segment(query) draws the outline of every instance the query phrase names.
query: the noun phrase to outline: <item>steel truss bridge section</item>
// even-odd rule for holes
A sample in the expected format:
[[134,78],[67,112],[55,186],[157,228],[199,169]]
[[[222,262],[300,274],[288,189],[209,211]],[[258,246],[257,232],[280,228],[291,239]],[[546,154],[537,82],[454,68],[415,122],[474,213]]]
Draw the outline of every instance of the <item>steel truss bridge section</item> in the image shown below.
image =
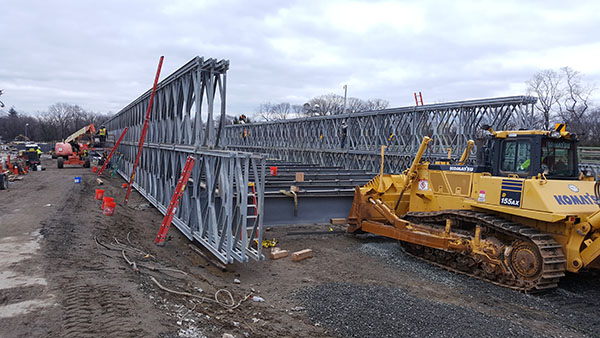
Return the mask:
[[[201,57],[195,57],[179,69],[160,82],[157,86],[155,98],[150,117],[150,127],[146,140],[151,143],[181,144],[211,147],[218,146],[218,142],[220,130],[219,126],[224,125],[226,101],[226,73],[229,67],[229,60],[205,59]],[[129,127],[125,141],[132,141],[139,140],[151,94],[151,89],[129,104],[104,124],[111,131],[120,130]],[[218,115],[214,112],[218,108]]]
[[[351,114],[345,114],[313,117],[248,124],[229,125],[223,128],[224,137],[223,141],[229,148],[257,153],[264,153],[279,160],[327,166],[337,166],[349,169],[363,169],[372,172],[380,171],[380,146],[387,146],[384,167],[385,172],[401,172],[408,166],[418,148],[423,137],[428,135],[433,139],[426,155],[432,157],[447,157],[448,148],[453,149],[454,157],[460,156],[469,139],[475,139],[481,125],[488,124],[497,130],[518,127],[518,117],[530,115],[538,98],[526,96],[506,97],[397,108]],[[347,126],[344,138],[343,123]]]
[[[247,262],[249,258],[263,260],[262,248],[264,191],[265,187],[265,159],[261,156],[240,152],[208,150],[202,150],[193,146],[146,143],[133,185],[135,189],[163,214],[165,214],[178,180],[188,155],[195,156],[196,162],[172,223],[189,239],[198,241],[225,264],[236,261]],[[118,172],[125,180],[130,176],[137,150],[137,142],[122,142],[119,148],[123,156]]]
[[[220,127],[225,124],[226,76],[230,61],[195,57],[183,66],[158,84],[150,119],[150,128],[143,147],[142,157],[132,186],[164,215],[188,154],[196,157],[196,164],[173,221],[174,225],[191,240],[197,240],[224,263],[245,262],[252,258],[258,260],[264,259],[262,252],[263,210],[265,179],[265,158],[245,152],[214,150],[219,145]],[[145,116],[151,93],[150,89],[105,123],[110,135],[120,135],[125,127],[130,128],[117,150],[122,157],[118,172],[126,180],[130,177]]]

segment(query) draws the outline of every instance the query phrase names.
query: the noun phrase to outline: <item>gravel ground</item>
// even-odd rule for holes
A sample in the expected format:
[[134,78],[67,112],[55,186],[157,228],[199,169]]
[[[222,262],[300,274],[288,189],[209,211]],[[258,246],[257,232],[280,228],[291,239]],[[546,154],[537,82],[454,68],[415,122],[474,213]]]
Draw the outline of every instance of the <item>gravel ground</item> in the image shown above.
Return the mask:
[[300,290],[294,295],[306,305],[308,317],[334,334],[343,337],[464,337],[468,336],[487,337],[600,337],[600,307],[597,300],[600,295],[597,272],[566,276],[557,289],[540,294],[527,294],[489,284],[479,280],[440,269],[405,253],[397,242],[368,236],[358,240],[364,242],[357,247],[357,251],[373,257],[383,262],[396,272],[400,272],[402,277],[393,285],[378,285],[377,276],[359,283],[329,282]]
[[362,285],[356,285],[348,283],[326,283],[302,291],[297,295],[306,302],[309,316],[312,320],[325,326],[334,333],[343,337],[459,337],[538,336],[529,330],[507,320],[499,319],[462,307],[440,303],[420,298],[398,288]]

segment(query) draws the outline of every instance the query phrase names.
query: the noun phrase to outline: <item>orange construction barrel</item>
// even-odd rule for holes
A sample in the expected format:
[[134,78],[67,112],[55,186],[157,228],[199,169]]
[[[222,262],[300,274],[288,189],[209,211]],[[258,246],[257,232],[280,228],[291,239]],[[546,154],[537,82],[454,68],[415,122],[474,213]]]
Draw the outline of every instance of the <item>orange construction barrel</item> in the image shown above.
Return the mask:
[[92,168],[93,173],[97,173],[98,169],[96,166]]
[[102,189],[95,189],[95,199],[98,200],[102,200],[103,198],[104,190]]
[[277,176],[277,166],[270,166],[270,172],[271,176]]

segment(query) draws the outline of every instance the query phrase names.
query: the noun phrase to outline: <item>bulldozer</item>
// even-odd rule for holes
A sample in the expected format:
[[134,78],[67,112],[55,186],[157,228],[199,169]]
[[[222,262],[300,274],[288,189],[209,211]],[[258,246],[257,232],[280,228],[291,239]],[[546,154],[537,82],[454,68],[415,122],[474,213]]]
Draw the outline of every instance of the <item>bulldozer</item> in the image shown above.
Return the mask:
[[400,174],[383,174],[383,147],[381,172],[362,187],[355,187],[354,199],[348,219],[348,232],[357,233],[366,232],[399,240],[404,250],[410,254],[445,269],[477,278],[501,286],[527,292],[532,292],[555,288],[566,272],[576,273],[588,268],[600,268],[600,183],[597,173],[585,175],[579,170],[577,152],[577,135],[565,130],[562,124],[552,131],[540,130],[496,131],[486,125],[477,139],[476,161],[469,165],[470,154],[476,142],[469,140],[466,148],[458,160],[424,160],[423,156],[432,138],[424,137],[410,167]]

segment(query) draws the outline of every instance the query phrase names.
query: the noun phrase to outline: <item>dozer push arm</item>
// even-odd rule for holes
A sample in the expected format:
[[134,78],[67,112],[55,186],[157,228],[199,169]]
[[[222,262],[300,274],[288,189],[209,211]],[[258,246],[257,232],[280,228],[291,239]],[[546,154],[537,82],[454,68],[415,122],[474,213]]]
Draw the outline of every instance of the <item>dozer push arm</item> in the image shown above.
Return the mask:
[[432,140],[430,137],[425,136],[422,141],[418,151],[410,167],[405,172],[406,179],[402,181],[401,185],[398,187],[400,191],[395,205],[394,210],[397,210],[403,195],[405,191],[409,188],[416,176],[416,170],[417,166],[420,162],[429,142]]
[[430,137],[425,136],[423,139],[418,151],[410,167],[403,173],[406,175],[407,179],[402,182],[402,186],[398,187],[401,191],[399,198],[401,198],[404,191],[409,187],[416,176],[416,170],[417,166],[420,162],[429,142],[432,140]]
[[472,149],[474,145],[474,141],[469,139],[466,147],[460,159],[458,164],[460,165],[464,165],[467,160]]
[[417,153],[409,169],[407,170],[406,175],[411,179],[407,181],[407,182],[411,181],[416,175],[416,168],[417,166],[420,162],[429,142],[432,140],[430,137],[425,136],[422,141]]

